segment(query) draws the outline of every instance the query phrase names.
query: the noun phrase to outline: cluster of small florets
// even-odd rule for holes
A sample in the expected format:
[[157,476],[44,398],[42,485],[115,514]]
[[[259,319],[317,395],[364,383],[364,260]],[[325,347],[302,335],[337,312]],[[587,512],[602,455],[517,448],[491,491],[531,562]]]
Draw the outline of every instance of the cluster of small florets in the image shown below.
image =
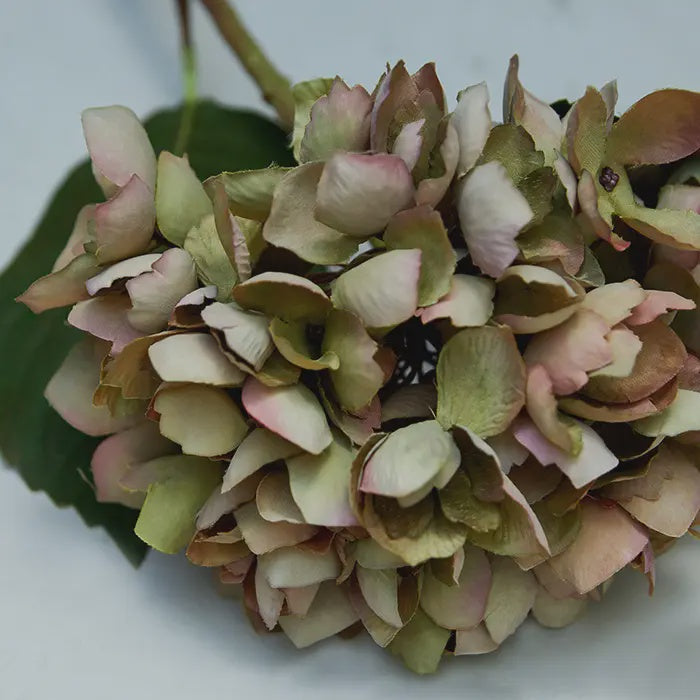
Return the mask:
[[95,175],[107,200],[84,208],[52,273],[34,283],[21,298],[35,311],[72,304],[68,322],[86,333],[46,388],[46,397],[67,422],[89,435],[106,435],[91,461],[97,499],[141,509],[135,533],[157,551],[185,553],[194,564],[217,568],[222,583],[243,586],[245,608],[259,630],[282,629],[299,648],[361,627],[417,672],[434,671],[444,653],[477,654],[494,650],[531,614],[546,627],[573,622],[624,566],[638,567],[654,585],[654,558],[694,526],[700,507],[700,316],[700,161],[700,95],[675,89],[649,94],[616,120],[614,83],[588,91],[572,105],[550,107],[522,88],[514,59],[506,79],[503,123],[494,124],[484,83],[465,88],[450,114],[432,63],[410,76],[402,62],[387,70],[372,93],[336,78],[313,80],[294,87],[297,108],[292,146],[298,166],[222,173],[200,183],[185,157],[155,153],[135,115],[121,106],[87,110],[82,121]]

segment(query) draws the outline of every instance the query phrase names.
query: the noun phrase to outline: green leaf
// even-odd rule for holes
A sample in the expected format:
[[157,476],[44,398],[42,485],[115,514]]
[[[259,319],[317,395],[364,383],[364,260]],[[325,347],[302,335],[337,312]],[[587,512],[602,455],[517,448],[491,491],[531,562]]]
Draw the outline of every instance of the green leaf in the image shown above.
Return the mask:
[[[77,431],[64,422],[49,406],[43,397],[44,387],[71,347],[82,334],[65,324],[66,311],[59,309],[35,316],[25,307],[12,301],[38,277],[48,272],[71,232],[75,217],[82,206],[102,199],[101,191],[94,181],[89,163],[85,162],[71,172],[53,197],[32,237],[0,278],[0,365],[0,393],[5,399],[0,410],[0,449],[7,463],[15,467],[30,489],[45,491],[58,506],[73,506],[89,526],[102,525],[135,566],[143,559],[148,547],[132,533],[138,513],[122,506],[98,503],[83,476],[89,474],[90,458],[99,441]],[[190,163],[200,180],[226,169],[262,168],[274,161],[283,165],[291,162],[284,133],[272,123],[250,112],[231,110],[211,102],[202,102],[196,108],[191,138],[186,147]],[[174,147],[182,114],[179,108],[159,112],[146,121],[145,125],[156,152]]]

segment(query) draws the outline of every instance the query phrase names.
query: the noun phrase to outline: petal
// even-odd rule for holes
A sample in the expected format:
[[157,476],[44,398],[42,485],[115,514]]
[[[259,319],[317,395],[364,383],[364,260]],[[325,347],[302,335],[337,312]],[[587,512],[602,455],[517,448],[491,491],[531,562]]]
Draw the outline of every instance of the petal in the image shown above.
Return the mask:
[[334,306],[353,312],[368,329],[380,329],[394,326],[407,320],[415,313],[418,303],[418,288],[421,265],[421,250],[396,250],[380,254],[341,274],[335,281],[333,287],[332,298]]
[[299,447],[262,428],[256,428],[246,436],[235,451],[223,481],[222,491],[226,492],[235,487],[267,464],[290,457],[299,452]]
[[578,201],[583,215],[597,236],[611,244],[616,251],[624,251],[629,247],[630,243],[613,232],[610,223],[600,213],[599,206],[598,191],[592,175],[587,169],[582,171],[577,189]]
[[262,555],[258,559],[258,568],[268,583],[274,588],[297,588],[311,586],[329,580],[338,578],[341,569],[340,562],[334,548],[329,549],[326,553],[320,554],[297,547],[283,547]]
[[647,324],[671,310],[688,310],[696,308],[695,302],[671,291],[647,290],[645,300],[633,309],[631,315],[626,319],[626,323],[633,326]]
[[445,432],[437,421],[432,420],[413,424],[395,431],[382,443],[365,464],[360,488],[363,492],[398,498],[408,496],[433,483],[444,468],[448,468],[454,473],[460,462],[459,450],[449,434]]
[[212,213],[212,204],[201,183],[189,164],[188,156],[178,157],[167,151],[161,151],[158,157],[157,168],[157,182],[155,194],[155,205],[158,228],[165,238],[175,245],[182,247],[188,232],[206,216]]
[[135,174],[111,199],[95,206],[89,240],[86,244],[86,250],[94,254],[99,264],[107,264],[141,254],[148,248],[153,234],[155,222],[155,209],[152,190]]
[[337,370],[340,364],[338,356],[334,351],[324,351],[317,357],[313,356],[319,354],[313,351],[307,338],[306,326],[303,322],[289,323],[279,318],[274,318],[271,322],[269,328],[270,334],[275,345],[280,354],[292,364],[304,369],[319,371],[325,369]]
[[311,110],[314,104],[323,96],[328,94],[335,81],[331,78],[317,78],[297,83],[290,88],[294,102],[294,123],[291,143],[294,159],[299,162],[301,156],[300,152],[302,139],[311,117]]
[[437,669],[450,636],[450,632],[436,625],[419,609],[409,623],[401,629],[389,646],[392,653],[396,654],[409,669],[419,674],[434,673]]
[[331,303],[324,291],[316,284],[304,277],[284,272],[263,272],[236,286],[233,297],[242,307],[289,321],[306,321],[310,323],[322,323],[331,307]]
[[392,148],[392,153],[402,158],[408,169],[412,171],[416,165],[422,152],[423,144],[423,128],[426,122],[425,117],[416,121],[408,123],[404,125],[396,138]]
[[67,318],[69,324],[98,338],[112,342],[110,354],[115,355],[120,353],[125,346],[142,335],[142,334],[131,326],[127,318],[131,305],[127,296],[120,295],[93,298],[80,302],[73,307]]
[[351,508],[349,491],[350,487],[350,475],[354,453],[344,442],[334,439],[330,446],[319,455],[303,454],[287,458],[286,462],[288,467],[291,492],[307,523],[329,527],[351,527],[359,524]]
[[358,584],[363,597],[370,609],[383,621],[392,627],[399,628],[404,624],[400,614],[399,607],[398,589],[400,580],[395,569],[381,570],[368,569],[358,566],[356,572]]
[[297,588],[284,588],[289,614],[302,617],[306,616],[314,600],[320,586],[319,584],[313,584],[309,586]]
[[261,555],[279,548],[293,546],[309,539],[317,533],[318,528],[305,524],[296,524],[285,522],[269,522],[261,517],[254,502],[239,507],[235,512],[236,521],[243,535],[244,540],[252,552],[257,555]]
[[221,352],[213,336],[197,333],[188,333],[168,337],[151,345],[148,350],[149,358],[154,369],[164,382],[189,382],[229,387],[242,385],[246,375],[228,360]]
[[84,250],[83,246],[89,238],[89,230],[88,225],[94,218],[95,204],[89,204],[82,207],[78,213],[75,220],[73,229],[70,236],[63,249],[55,261],[51,272],[55,272],[64,268],[74,259],[83,254]]
[[330,377],[335,394],[341,406],[349,412],[358,414],[367,408],[384,383],[384,374],[381,367],[374,359],[378,348],[377,343],[371,338],[358,318],[352,313],[335,308],[328,316],[322,347],[323,353],[333,353],[338,359],[338,366],[330,371]]
[[369,145],[370,112],[372,104],[371,99],[365,88],[359,85],[349,88],[340,78],[336,78],[327,94],[315,101],[310,111],[310,120],[306,126],[299,150],[299,162],[317,161],[327,159],[337,151],[366,151]]
[[465,174],[474,167],[488,138],[492,123],[489,107],[489,95],[486,83],[481,83],[471,86],[460,92],[457,105],[450,120],[458,135],[460,151],[458,169],[460,175]]
[[515,239],[519,232],[533,218],[533,212],[525,198],[514,185],[504,167],[497,160],[475,167],[463,182],[458,198],[458,212],[463,234],[470,254],[474,262],[484,273],[496,278],[500,276],[516,257],[518,250]]
[[422,309],[417,312],[423,324],[442,318],[448,318],[453,326],[457,328],[468,327],[476,327],[485,325],[493,313],[493,298],[495,294],[495,285],[492,280],[472,275],[454,274],[451,279],[449,292],[435,303]]
[[[657,164],[672,162],[693,154],[700,148],[700,128],[697,117],[700,110],[700,94],[684,90],[666,89],[654,92],[644,97],[627,110],[613,126],[610,134],[608,149],[611,158],[626,165]],[[654,134],[664,134],[663,139],[654,138]]]
[[611,328],[629,317],[635,308],[644,302],[648,294],[639,284],[636,280],[629,279],[622,282],[607,284],[597,289],[590,290],[587,294],[583,303],[583,307],[593,311],[605,320]]
[[506,328],[486,327],[466,329],[454,335],[442,348],[437,366],[438,405],[437,416],[442,426],[463,425],[483,437],[496,435],[504,431],[523,407],[525,398],[525,367],[511,332]]
[[222,186],[228,199],[228,207],[233,214],[249,219],[264,222],[270,214],[273,202],[273,194],[276,187],[286,174],[296,169],[273,165],[267,168],[256,170],[247,170],[236,172],[225,172],[207,179],[204,184],[205,191],[209,191],[210,197],[218,186]]
[[453,179],[459,159],[459,143],[457,133],[449,120],[446,124],[444,138],[439,148],[438,154],[433,153],[431,158],[436,160],[436,155],[439,155],[438,165],[442,160],[442,168],[433,177],[426,177],[419,182],[416,190],[415,199],[417,206],[425,205],[435,207],[441,202]]
[[302,384],[274,388],[266,386],[251,377],[243,385],[242,402],[249,415],[265,427],[308,452],[315,454],[319,454],[332,443],[332,437],[322,408],[311,391]]
[[186,546],[194,534],[196,515],[221,477],[219,468],[215,463],[205,459],[183,455],[177,455],[158,458],[143,465],[158,473],[158,480],[149,486],[145,502],[136,524],[134,531],[138,537],[155,549],[167,553],[176,553]]
[[74,258],[63,268],[42,277],[33,282],[16,300],[24,304],[33,312],[37,314],[47,310],[70,305],[90,297],[85,284],[100,271],[94,256],[87,254],[83,254]]
[[456,630],[455,647],[454,653],[456,656],[467,655],[475,655],[493,652],[498,648],[498,644],[494,642],[484,624],[483,623],[471,629]]
[[91,468],[95,485],[95,493],[97,501],[105,503],[118,503],[134,508],[140,508],[145,497],[142,493],[127,491],[120,483],[132,465],[148,461],[155,458],[175,452],[177,448],[174,444],[161,436],[156,425],[150,422],[144,422],[131,428],[106,438],[98,446],[92,456]]
[[580,452],[574,456],[564,451],[549,441],[528,421],[521,420],[516,423],[514,430],[515,438],[528,449],[542,465],[555,464],[566,474],[575,488],[581,488],[616,467],[619,461],[606,445],[600,436],[587,424],[577,421],[572,421],[580,428],[582,441]]
[[472,628],[480,623],[484,615],[491,585],[491,568],[484,551],[472,546],[467,546],[465,554],[465,562],[456,585],[449,586],[439,581],[426,567],[421,594],[421,607],[436,624],[447,629],[459,629]]
[[112,196],[118,188],[126,186],[132,175],[137,175],[153,192],[156,179],[156,158],[147,134],[137,117],[130,109],[120,106],[85,109],[82,114],[82,122],[85,139],[99,183],[107,196]]
[[398,156],[385,154],[366,155],[358,154],[335,154],[326,164],[318,184],[316,216],[319,221],[351,236],[365,238],[382,230],[394,214],[410,206],[413,200],[414,187],[412,177],[403,159]]
[[290,488],[289,477],[283,472],[271,472],[262,478],[256,492],[256,504],[259,513],[266,521],[273,522],[304,523],[304,517],[293,499]]
[[587,372],[603,367],[613,360],[612,351],[606,337],[609,331],[609,327],[606,321],[596,313],[587,309],[581,309],[561,325],[537,335],[529,343],[524,354],[524,360],[529,367],[538,364],[543,366],[552,381],[555,393],[559,395],[570,394],[585,385],[588,380]]
[[612,363],[590,373],[590,378],[599,376],[614,377],[628,377],[634,369],[636,360],[642,348],[642,341],[628,328],[623,325],[612,329],[607,336],[613,358]]
[[85,286],[89,295],[93,296],[103,290],[108,290],[116,283],[120,281],[133,278],[144,273],[149,272],[152,268],[153,263],[159,260],[161,255],[156,253],[138,256],[121,261],[106,268],[101,268],[97,274],[86,281]]
[[429,384],[413,384],[399,387],[382,405],[381,420],[383,424],[393,420],[407,418],[429,418],[434,415],[437,404],[437,394],[434,386]]
[[558,412],[551,379],[542,365],[535,365],[528,368],[526,395],[527,411],[537,427],[548,440],[562,450],[570,454],[578,452],[581,448],[581,433],[571,421],[566,419]]
[[349,599],[354,609],[360,618],[363,625],[376,644],[383,648],[387,647],[397,634],[399,629],[388,624],[377,615],[374,612],[369,606],[359,588],[359,584],[355,581],[351,581],[348,593]]
[[236,404],[222,389],[196,384],[167,386],[158,391],[154,399],[153,408],[160,416],[160,430],[162,435],[181,445],[184,453],[201,456],[212,457],[226,454],[236,448],[247,433],[248,427]]
[[421,249],[421,264],[419,284],[418,303],[423,306],[435,303],[449,291],[450,277],[454,272],[456,264],[456,255],[449,240],[439,212],[424,206],[401,212],[391,219],[384,234],[384,241],[388,250],[413,249]]
[[258,565],[255,572],[255,589],[257,606],[259,614],[268,630],[273,630],[276,626],[284,604],[285,597],[283,592],[270,587]]
[[259,372],[275,348],[268,329],[268,319],[262,315],[241,310],[236,304],[224,304],[216,302],[202,309],[201,316],[203,321],[211,328],[221,332],[225,346],[248,366]]
[[672,184],[668,184],[661,188],[657,205],[657,208],[662,209],[688,210],[700,214],[700,187],[694,185]]
[[165,251],[152,265],[152,271],[144,273],[127,281],[126,285],[133,307],[128,317],[133,327],[146,333],[153,333],[165,328],[175,306],[179,300],[197,287],[197,279],[194,264],[189,254],[178,248],[172,248]]
[[290,616],[281,616],[279,622],[280,626],[285,633],[297,648],[304,648],[344,630],[358,620],[358,615],[348,601],[346,593],[333,582],[325,582],[321,586],[306,616],[302,617]]
[[550,560],[549,564],[555,573],[563,580],[572,584],[579,594],[587,593],[604,582],[638,556],[648,541],[648,537],[644,529],[625,514],[623,510],[611,503],[603,503],[587,498],[581,502],[581,528],[575,542],[563,552]]
[[559,599],[552,596],[545,588],[540,587],[532,610],[533,616],[539,624],[545,627],[557,629],[567,626],[577,620],[585,611],[588,601],[585,597],[574,597]]
[[274,246],[288,250],[309,263],[325,265],[344,263],[357,251],[359,241],[328,226],[315,218],[316,198],[317,189],[324,167],[324,163],[307,163],[288,172],[275,188],[269,216],[265,221],[263,232],[264,239]]
[[488,598],[484,619],[485,625],[491,637],[496,644],[500,644],[516,630],[525,619],[530,611],[536,599],[538,588],[537,581],[530,572],[522,571],[511,559],[503,557],[495,557],[491,563],[492,571],[492,583]]
[[49,403],[65,421],[78,430],[92,436],[106,435],[124,430],[134,425],[142,420],[142,416],[137,414],[118,417],[113,416],[107,407],[93,405],[93,394],[99,383],[101,363],[107,351],[107,344],[86,337],[73,347],[46,387],[44,395]]
[[[641,478],[609,486],[602,492],[605,496],[614,499],[639,522],[664,535],[677,538],[685,534],[692,525],[700,510],[700,472],[688,457],[677,448],[673,448],[664,444],[659,452],[650,462],[648,472]],[[660,484],[659,491],[655,498],[648,498],[650,494],[645,493],[647,484],[657,480]],[[624,490],[618,487],[624,485]]]

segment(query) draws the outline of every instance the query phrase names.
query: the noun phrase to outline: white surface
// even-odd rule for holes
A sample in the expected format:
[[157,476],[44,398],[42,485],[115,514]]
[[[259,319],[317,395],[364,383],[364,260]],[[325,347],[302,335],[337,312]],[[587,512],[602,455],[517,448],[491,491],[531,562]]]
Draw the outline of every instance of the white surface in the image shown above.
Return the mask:
[[[140,571],[132,570],[101,530],[87,530],[72,511],[57,511],[43,495],[29,493],[14,473],[0,469],[0,697],[4,700],[160,699],[177,700],[204,697],[343,699],[431,697],[450,698],[689,698],[698,696],[700,544],[686,541],[659,562],[657,594],[649,600],[643,578],[631,572],[621,577],[603,604],[593,606],[584,621],[562,632],[547,631],[530,622],[494,656],[447,660],[436,678],[414,678],[366,639],[325,643],[299,653],[280,635],[257,638],[236,603],[216,597],[207,572],[187,565],[182,559],[152,554]],[[697,41],[700,7],[696,1],[509,0],[469,3],[462,0],[354,0],[342,3],[319,0],[243,0],[239,5],[243,15],[276,60],[294,80],[334,73],[372,86],[385,61],[406,58],[411,68],[434,59],[449,95],[471,83],[487,79],[497,115],[502,80],[510,53],[519,51],[523,84],[542,98],[576,97],[588,83],[600,85],[613,77],[619,78],[622,108],[652,89],[673,85],[700,90]],[[78,116],[84,106],[124,102],[141,114],[178,101],[180,86],[175,24],[170,0],[1,0],[0,5],[0,143],[1,263],[5,263],[37,220],[53,186],[84,152]],[[259,107],[258,93],[232,61],[201,11],[195,13],[202,91],[236,105]]]

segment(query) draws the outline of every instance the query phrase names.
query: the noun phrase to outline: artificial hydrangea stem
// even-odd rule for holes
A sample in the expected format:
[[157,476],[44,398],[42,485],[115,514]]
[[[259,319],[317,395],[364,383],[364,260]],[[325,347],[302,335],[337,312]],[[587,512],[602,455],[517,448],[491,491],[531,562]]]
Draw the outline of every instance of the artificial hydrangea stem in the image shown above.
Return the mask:
[[191,131],[196,107],[197,95],[196,64],[194,51],[191,38],[191,29],[189,7],[189,0],[176,0],[180,25],[183,87],[184,104],[181,121],[179,127],[174,150],[177,155],[184,153]]
[[289,80],[278,71],[263,52],[242,23],[237,13],[226,0],[200,0],[210,14],[222,36],[237,56],[246,70],[259,86],[266,101],[273,106],[283,127],[291,131],[294,118],[294,105]]

